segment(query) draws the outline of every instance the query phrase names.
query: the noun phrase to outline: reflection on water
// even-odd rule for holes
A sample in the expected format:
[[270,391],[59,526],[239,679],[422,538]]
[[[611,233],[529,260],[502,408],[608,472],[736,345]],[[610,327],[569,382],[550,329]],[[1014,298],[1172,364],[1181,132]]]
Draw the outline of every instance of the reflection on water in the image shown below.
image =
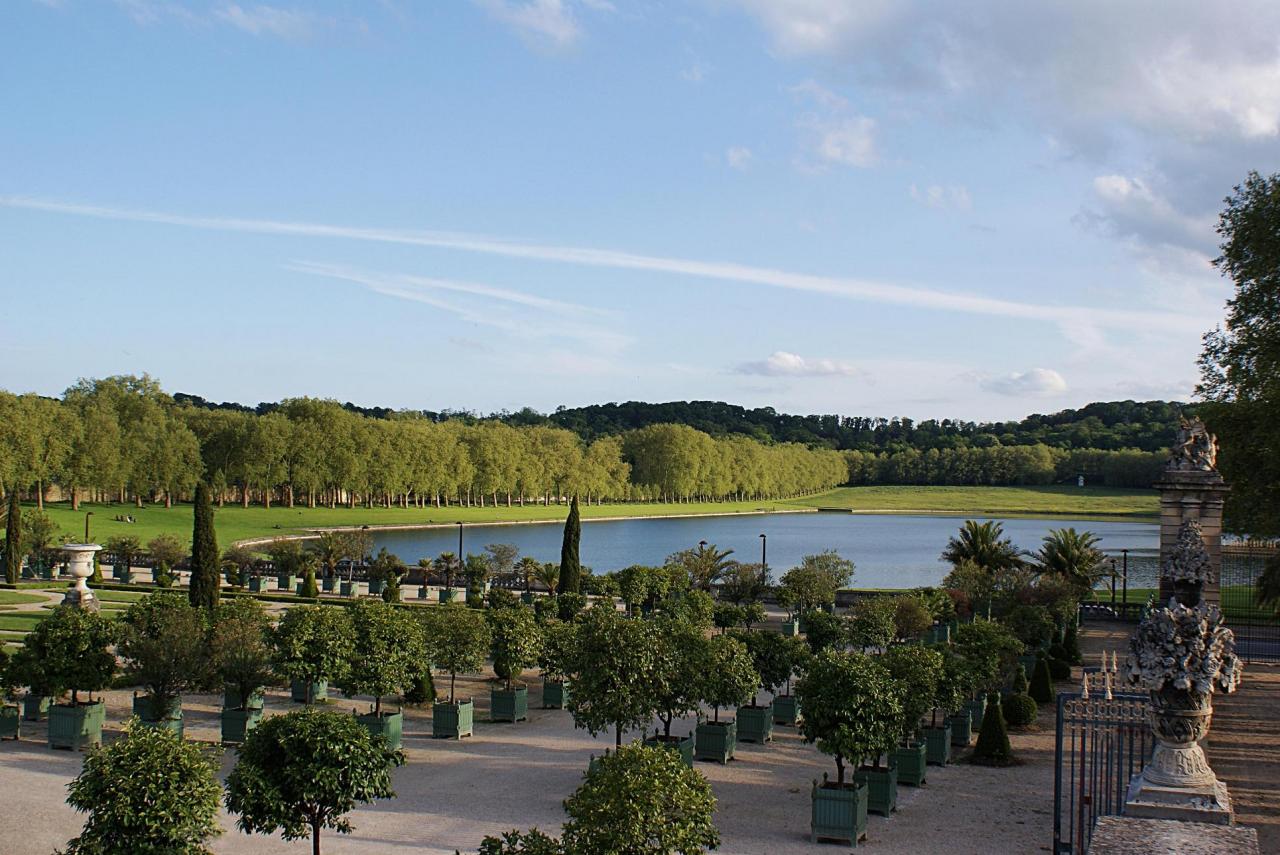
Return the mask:
[[[962,523],[960,517],[807,513],[594,521],[584,521],[581,548],[582,562],[597,572],[606,572],[634,564],[658,564],[675,551],[696,546],[701,539],[732,550],[738,560],[760,561],[763,534],[767,535],[767,557],[775,578],[806,554],[832,548],[856,563],[855,587],[906,588],[938,584],[948,570],[938,556]],[[1006,533],[1022,549],[1035,550],[1049,529],[1070,527],[1094,532],[1109,553],[1122,549],[1152,550],[1158,547],[1158,527],[1156,523],[1060,519],[1001,519]],[[464,549],[477,554],[489,543],[511,543],[540,561],[558,561],[562,534],[561,523],[527,525],[469,525],[464,528]],[[376,533],[375,548],[384,546],[408,563],[457,549],[457,527]]]

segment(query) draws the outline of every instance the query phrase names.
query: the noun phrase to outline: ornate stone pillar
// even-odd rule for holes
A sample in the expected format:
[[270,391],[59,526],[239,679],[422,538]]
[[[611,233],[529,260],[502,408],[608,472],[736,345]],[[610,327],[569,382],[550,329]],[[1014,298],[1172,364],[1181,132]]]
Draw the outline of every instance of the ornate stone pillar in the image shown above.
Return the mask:
[[[1216,468],[1217,441],[1200,420],[1182,423],[1170,458],[1160,480],[1153,485],[1160,491],[1160,553],[1162,560],[1174,552],[1184,522],[1196,522],[1199,526],[1211,564],[1211,574],[1204,584],[1202,594],[1203,601],[1218,606],[1220,599],[1221,545],[1223,506],[1229,488]],[[1173,591],[1163,573],[1160,580],[1159,601],[1166,604],[1173,595]]]
[[97,544],[65,544],[61,547],[68,555],[69,572],[74,578],[65,595],[62,605],[95,610],[99,609],[99,601],[95,594],[88,588],[87,581],[93,574],[93,556],[104,547]]

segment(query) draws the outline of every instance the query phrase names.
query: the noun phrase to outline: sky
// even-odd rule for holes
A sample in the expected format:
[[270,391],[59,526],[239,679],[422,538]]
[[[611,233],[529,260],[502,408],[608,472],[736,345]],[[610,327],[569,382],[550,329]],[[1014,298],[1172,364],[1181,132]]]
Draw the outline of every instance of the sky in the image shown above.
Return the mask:
[[170,390],[251,404],[304,395],[409,409],[548,410],[613,401],[721,400],[787,412],[1002,420],[1105,400],[1191,398],[1201,335],[1221,322],[1232,287],[1212,267],[1223,200],[1248,172],[1280,170],[1280,3],[1260,2],[1050,0],[1034,3],[873,0],[405,0],[268,3],[197,0],[3,0],[0,24],[0,388],[56,395],[79,378],[148,372]]

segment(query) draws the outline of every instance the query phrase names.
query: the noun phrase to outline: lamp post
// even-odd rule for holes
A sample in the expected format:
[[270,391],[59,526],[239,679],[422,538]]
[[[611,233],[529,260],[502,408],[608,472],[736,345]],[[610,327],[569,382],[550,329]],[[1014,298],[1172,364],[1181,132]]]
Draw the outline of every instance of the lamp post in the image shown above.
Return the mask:
[[1128,568],[1128,549],[1122,549],[1122,608],[1127,609]]
[[767,568],[767,534],[762,533],[758,536],[761,540],[761,561],[762,567]]
[[84,543],[90,543],[90,523],[89,519],[93,514],[92,510],[85,513],[85,528]]

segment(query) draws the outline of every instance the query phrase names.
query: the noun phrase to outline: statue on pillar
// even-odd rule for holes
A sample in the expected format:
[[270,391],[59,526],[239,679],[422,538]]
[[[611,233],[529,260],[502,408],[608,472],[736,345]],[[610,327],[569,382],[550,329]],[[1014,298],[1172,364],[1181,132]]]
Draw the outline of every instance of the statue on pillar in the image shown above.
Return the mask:
[[1180,425],[1171,456],[1166,467],[1167,471],[1200,472],[1209,472],[1216,471],[1216,460],[1218,448],[1216,437],[1208,431],[1203,421],[1198,418],[1188,420],[1184,418],[1180,420]]

